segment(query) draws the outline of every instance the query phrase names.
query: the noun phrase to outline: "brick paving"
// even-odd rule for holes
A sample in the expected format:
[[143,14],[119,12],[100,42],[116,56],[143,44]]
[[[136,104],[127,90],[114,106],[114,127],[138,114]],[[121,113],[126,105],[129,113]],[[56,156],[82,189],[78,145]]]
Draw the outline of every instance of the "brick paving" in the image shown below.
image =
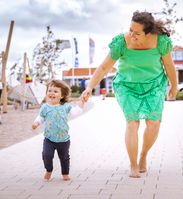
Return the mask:
[[[44,182],[42,178],[44,171],[41,156],[43,135],[39,134],[29,139],[9,147],[0,150],[0,168],[1,172],[0,179],[0,198],[3,199],[51,199],[125,199],[183,199],[183,141],[182,136],[183,130],[182,123],[183,101],[170,102],[166,102],[160,134],[148,157],[148,172],[142,175],[140,179],[133,179],[128,177],[129,167],[129,163],[124,141],[125,123],[123,115],[114,98],[106,98],[106,100],[101,100],[101,98],[93,98],[94,106],[91,110],[70,122],[71,148],[70,152],[71,156],[71,172],[70,170],[71,181],[65,182],[61,180],[59,161],[55,153],[53,179],[51,182]],[[144,123],[142,120],[142,124],[139,134],[139,142],[142,138],[142,129]],[[141,141],[138,146],[141,147]]]

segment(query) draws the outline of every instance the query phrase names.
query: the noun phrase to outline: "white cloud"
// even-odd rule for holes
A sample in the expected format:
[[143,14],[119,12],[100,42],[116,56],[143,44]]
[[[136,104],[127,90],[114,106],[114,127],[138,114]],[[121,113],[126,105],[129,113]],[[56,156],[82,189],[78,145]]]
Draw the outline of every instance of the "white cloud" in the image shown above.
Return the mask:
[[[56,36],[61,37],[71,37],[75,34],[84,33],[94,35],[104,35],[108,38],[111,38],[122,31],[128,30],[128,28],[132,14],[136,10],[160,11],[164,5],[163,0],[159,1],[149,0],[150,1],[144,0],[139,1],[133,0],[107,0],[103,1],[97,0],[28,0],[20,0],[16,1],[8,0],[4,1],[0,0],[0,37],[1,41],[0,50],[4,50],[5,48],[10,21],[15,19],[15,23],[12,40],[9,60],[13,61],[21,56],[25,51],[31,53],[38,42],[41,42],[42,37],[46,34],[46,26],[51,25],[52,28]],[[176,0],[178,5],[176,9],[178,17],[182,15],[183,0]],[[96,40],[102,46],[107,45],[106,40],[102,38]],[[183,35],[182,25],[178,25],[177,30]],[[169,2],[174,2],[173,0]]]

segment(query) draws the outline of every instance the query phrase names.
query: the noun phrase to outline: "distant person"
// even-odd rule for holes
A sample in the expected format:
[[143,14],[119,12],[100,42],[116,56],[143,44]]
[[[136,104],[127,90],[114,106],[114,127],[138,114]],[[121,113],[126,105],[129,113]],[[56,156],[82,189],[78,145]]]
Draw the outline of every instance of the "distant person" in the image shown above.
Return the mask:
[[100,93],[102,96],[102,100],[105,100],[106,94],[106,84],[104,78],[102,81],[101,79],[100,86]]
[[105,100],[106,94],[106,88],[102,88],[101,87],[100,92],[102,96],[102,100]]
[[[127,151],[129,156],[130,164],[130,177],[139,178],[140,174],[147,171],[147,155],[157,138],[159,131],[165,97],[167,89],[167,77],[170,84],[170,88],[168,92],[168,96],[171,100],[175,99],[177,91],[177,82],[175,68],[171,56],[172,46],[172,42],[170,38],[170,32],[165,27],[163,21],[155,20],[151,13],[147,12],[141,12],[137,11],[133,13],[129,32],[115,36],[110,44],[109,43],[110,52],[101,65],[97,68],[86,89],[82,94],[82,99],[85,103],[92,94],[92,89],[98,84],[109,71],[118,59],[118,70],[113,80],[113,84],[114,92],[118,102],[124,113],[126,120],[126,134],[125,138]],[[138,131],[141,119],[145,119],[146,125],[144,133],[142,150],[141,151],[139,162],[138,161]]]
[[68,103],[70,94],[70,87],[62,81],[58,80],[52,80],[47,84],[46,97],[46,101],[41,107],[39,116],[35,120],[32,125],[32,129],[36,129],[40,124],[44,123],[44,134],[43,153],[42,151],[44,165],[46,170],[46,172],[44,176],[44,180],[49,181],[51,177],[53,169],[53,163],[54,153],[56,149],[57,151],[61,165],[61,172],[64,180],[70,180],[69,174],[70,162],[69,147],[70,149],[70,139],[68,121],[68,116],[75,116],[83,112],[83,102],[79,101],[78,105],[74,106]]
[[81,92],[83,92],[84,91],[86,87],[85,88],[86,84],[85,86],[86,79],[82,79],[80,83]]
[[3,87],[1,80],[0,82],[0,101],[1,99]]

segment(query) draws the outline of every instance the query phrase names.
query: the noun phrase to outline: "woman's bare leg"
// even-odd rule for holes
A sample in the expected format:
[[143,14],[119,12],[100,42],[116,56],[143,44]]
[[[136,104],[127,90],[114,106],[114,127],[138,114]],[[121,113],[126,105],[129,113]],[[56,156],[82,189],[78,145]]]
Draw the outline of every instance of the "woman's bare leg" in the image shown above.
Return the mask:
[[127,123],[127,125],[125,137],[126,146],[130,161],[131,167],[131,172],[129,176],[131,177],[138,178],[140,177],[138,167],[137,161],[138,149],[138,130],[140,122],[138,121],[131,121]]
[[139,166],[139,172],[141,172],[142,173],[147,171],[147,167],[146,162],[147,154],[148,152],[155,142],[158,136],[158,134],[160,126],[160,121],[158,120],[146,120],[146,128],[144,132],[143,141],[142,150],[140,155]]

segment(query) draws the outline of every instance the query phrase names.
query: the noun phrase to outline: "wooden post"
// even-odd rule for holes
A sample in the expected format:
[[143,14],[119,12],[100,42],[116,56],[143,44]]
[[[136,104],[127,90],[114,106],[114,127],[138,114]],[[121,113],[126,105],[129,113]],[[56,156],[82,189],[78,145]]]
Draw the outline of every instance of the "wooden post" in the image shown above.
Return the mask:
[[75,60],[75,54],[74,50],[75,46],[74,42],[74,38],[72,36],[72,47],[71,45],[72,51],[72,66],[71,70],[72,80],[71,86],[73,86],[75,84],[75,80],[74,75],[76,74],[74,74]]
[[6,46],[5,52],[2,53],[2,76],[3,90],[2,94],[3,108],[3,113],[7,113],[7,93],[6,78],[6,67],[9,51],[11,40],[13,30],[14,22],[15,21],[11,21],[10,26],[8,37],[7,43]]
[[6,77],[6,68],[4,56],[5,56],[4,51],[2,53],[2,84],[3,88],[2,93],[2,102],[3,106],[2,109],[3,113],[7,113],[7,92]]
[[28,56],[26,62],[27,60],[27,66],[29,71],[29,75],[32,75],[32,72],[30,66]]

